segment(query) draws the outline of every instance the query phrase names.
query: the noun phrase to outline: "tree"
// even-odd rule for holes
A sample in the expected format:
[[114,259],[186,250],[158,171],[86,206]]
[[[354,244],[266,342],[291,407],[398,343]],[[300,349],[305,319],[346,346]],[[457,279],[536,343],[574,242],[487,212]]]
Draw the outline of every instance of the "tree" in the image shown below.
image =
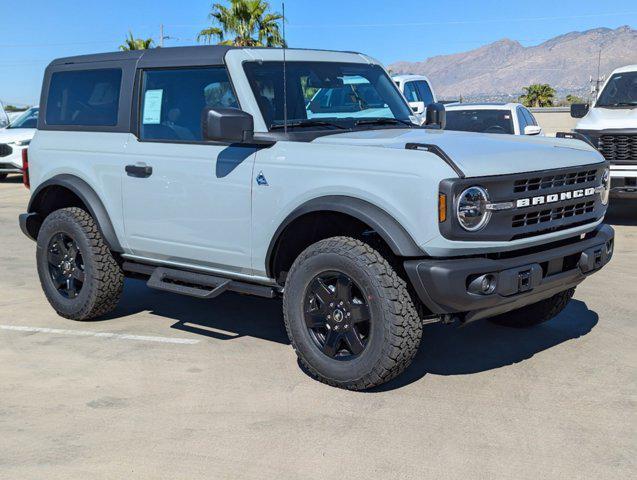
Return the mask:
[[278,22],[284,17],[278,13],[268,13],[270,7],[269,3],[263,0],[230,0],[230,5],[226,6],[218,3],[213,4],[209,17],[215,25],[200,31],[196,40],[211,43],[213,39],[217,39],[219,44],[249,47],[260,46],[274,47],[286,45],[280,31]]
[[132,31],[129,31],[129,36],[125,39],[125,43],[119,46],[119,49],[123,51],[142,50],[149,49],[153,48],[153,42],[152,38],[142,39],[141,38],[135,39],[133,35]]
[[553,105],[553,101],[556,93],[554,89],[549,84],[534,84],[524,88],[525,94],[518,99],[527,107],[549,107]]
[[566,96],[566,101],[569,105],[572,104],[579,104],[586,103],[581,97],[574,95],[573,95],[570,94]]

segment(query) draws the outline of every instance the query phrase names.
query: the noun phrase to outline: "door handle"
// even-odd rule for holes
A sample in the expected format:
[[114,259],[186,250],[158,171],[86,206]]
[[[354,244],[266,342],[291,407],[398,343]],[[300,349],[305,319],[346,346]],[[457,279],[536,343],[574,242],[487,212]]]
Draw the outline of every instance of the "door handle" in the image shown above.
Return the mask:
[[126,165],[125,170],[128,176],[142,178],[146,178],[151,176],[153,171],[153,167],[148,165],[142,164],[137,165]]

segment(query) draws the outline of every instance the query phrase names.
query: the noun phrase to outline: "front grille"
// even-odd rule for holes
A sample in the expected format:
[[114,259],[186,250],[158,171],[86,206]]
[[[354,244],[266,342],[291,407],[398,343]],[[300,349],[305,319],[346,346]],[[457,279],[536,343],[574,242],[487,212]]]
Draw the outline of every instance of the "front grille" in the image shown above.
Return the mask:
[[595,169],[544,176],[537,176],[514,181],[514,187],[513,191],[516,193],[549,189],[565,186],[580,184],[594,181],[597,173]]
[[517,228],[560,220],[571,217],[577,217],[594,211],[595,201],[588,201],[575,204],[557,207],[513,216],[512,221],[512,227]]
[[0,157],[5,157],[11,155],[13,151],[11,147],[9,145],[5,144],[0,144]]
[[603,156],[608,160],[612,162],[637,162],[637,135],[633,134],[634,135],[600,135],[598,142],[598,147]]

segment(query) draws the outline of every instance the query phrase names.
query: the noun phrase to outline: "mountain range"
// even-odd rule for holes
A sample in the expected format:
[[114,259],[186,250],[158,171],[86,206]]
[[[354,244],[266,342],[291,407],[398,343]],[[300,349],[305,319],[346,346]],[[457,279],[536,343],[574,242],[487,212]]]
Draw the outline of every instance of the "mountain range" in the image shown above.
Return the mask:
[[585,96],[590,90],[590,77],[598,78],[598,59],[600,74],[608,76],[613,69],[630,64],[637,64],[637,30],[624,26],[616,29],[598,28],[580,32],[573,32],[558,36],[535,46],[524,46],[516,40],[504,39],[467,52],[432,57],[420,62],[397,61],[389,66],[392,73],[424,74],[430,79],[437,94],[443,98],[484,98],[517,97],[525,86],[536,83],[548,83],[562,95],[572,93]]

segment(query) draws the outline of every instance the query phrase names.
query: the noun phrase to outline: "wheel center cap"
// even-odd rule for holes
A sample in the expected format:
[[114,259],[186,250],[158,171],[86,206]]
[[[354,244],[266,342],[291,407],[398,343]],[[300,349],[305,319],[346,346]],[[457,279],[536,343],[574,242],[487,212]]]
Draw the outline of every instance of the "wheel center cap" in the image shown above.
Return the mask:
[[72,268],[71,262],[69,261],[64,261],[62,265],[62,269],[64,273],[68,273]]
[[344,314],[342,310],[339,309],[335,309],[333,313],[333,317],[334,321],[338,322],[338,323],[342,322],[344,318]]

